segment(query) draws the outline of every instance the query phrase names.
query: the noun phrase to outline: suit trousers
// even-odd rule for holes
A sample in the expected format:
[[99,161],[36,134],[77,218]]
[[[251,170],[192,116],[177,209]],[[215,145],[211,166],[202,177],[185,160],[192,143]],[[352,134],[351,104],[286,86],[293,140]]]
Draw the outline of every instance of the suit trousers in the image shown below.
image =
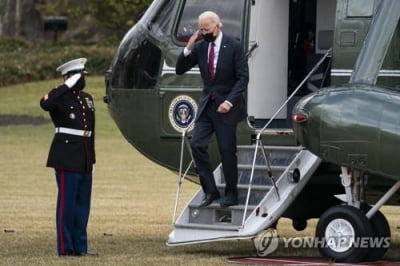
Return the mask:
[[57,247],[59,255],[64,255],[87,252],[87,226],[89,217],[91,197],[92,179],[92,173],[77,173],[60,170],[56,170],[56,177],[58,188],[57,208],[56,215],[57,239]]
[[224,122],[224,114],[218,113],[217,110],[218,106],[215,102],[210,100],[201,115],[196,121],[194,131],[191,142],[191,146],[198,173],[200,177],[200,182],[204,193],[217,195],[219,193],[214,180],[213,171],[210,161],[208,150],[209,141],[213,133],[215,133],[221,157],[224,176],[226,184],[225,191],[225,195],[231,195],[237,198],[237,182],[238,178],[236,136],[237,123],[233,124]]

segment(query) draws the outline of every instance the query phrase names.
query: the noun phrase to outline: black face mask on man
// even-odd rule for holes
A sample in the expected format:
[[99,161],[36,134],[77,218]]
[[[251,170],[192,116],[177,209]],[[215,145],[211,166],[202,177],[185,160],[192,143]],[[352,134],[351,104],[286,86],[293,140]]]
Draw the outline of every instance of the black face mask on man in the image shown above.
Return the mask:
[[216,40],[216,36],[213,35],[213,33],[208,33],[206,34],[202,34],[203,38],[206,42],[214,42]]

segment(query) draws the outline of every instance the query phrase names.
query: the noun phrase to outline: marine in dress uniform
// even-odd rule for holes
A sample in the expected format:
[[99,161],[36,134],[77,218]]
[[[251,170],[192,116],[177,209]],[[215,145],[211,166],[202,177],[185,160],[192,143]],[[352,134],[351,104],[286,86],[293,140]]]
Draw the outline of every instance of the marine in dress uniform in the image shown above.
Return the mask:
[[95,156],[95,110],[92,96],[84,91],[85,85],[85,68],[86,58],[79,58],[68,62],[58,67],[57,71],[61,72],[64,82],[63,84],[53,89],[40,100],[40,105],[44,110],[48,111],[55,126],[55,134],[50,149],[47,162],[47,166],[55,169],[58,191],[56,218],[58,255],[89,255],[87,247],[87,227],[90,209],[93,165],[96,161]]

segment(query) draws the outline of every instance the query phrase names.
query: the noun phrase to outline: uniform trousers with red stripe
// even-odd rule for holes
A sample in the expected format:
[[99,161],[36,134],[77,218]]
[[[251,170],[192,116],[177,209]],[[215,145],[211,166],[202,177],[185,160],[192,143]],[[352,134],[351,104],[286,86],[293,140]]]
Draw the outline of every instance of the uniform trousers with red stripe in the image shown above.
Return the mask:
[[58,188],[57,208],[56,215],[57,237],[57,247],[59,255],[69,255],[85,253],[87,252],[87,227],[90,209],[92,182],[92,173],[79,173],[60,170],[56,170],[56,177]]

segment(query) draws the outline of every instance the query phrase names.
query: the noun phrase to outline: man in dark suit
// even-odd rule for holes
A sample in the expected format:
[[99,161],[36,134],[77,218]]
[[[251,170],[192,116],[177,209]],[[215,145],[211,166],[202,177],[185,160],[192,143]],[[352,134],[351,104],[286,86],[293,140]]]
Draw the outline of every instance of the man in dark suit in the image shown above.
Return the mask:
[[[181,75],[196,65],[199,67],[203,82],[203,89],[199,104],[196,121],[191,143],[193,154],[200,180],[205,196],[200,206],[205,207],[221,197],[216,186],[207,149],[211,136],[215,132],[222,160],[222,165],[226,183],[225,195],[220,202],[222,207],[237,205],[238,201],[237,181],[238,177],[236,147],[236,130],[238,122],[243,119],[246,115],[243,93],[247,88],[249,77],[248,66],[242,45],[231,37],[224,35],[221,30],[222,24],[218,15],[210,11],[206,11],[199,16],[198,21],[199,30],[191,36],[185,48],[179,56],[176,65],[176,73]],[[200,41],[196,42],[200,37],[204,37]]]
[[63,256],[69,255],[73,256],[96,255],[87,251],[87,227],[90,208],[93,165],[95,161],[94,133],[95,125],[94,103],[91,95],[83,91],[85,87],[85,68],[86,58],[79,58],[65,63],[56,69],[62,73],[64,83],[51,91],[40,100],[41,107],[48,112],[55,126],[55,134],[50,149],[46,166],[54,168],[58,187],[57,209],[56,213],[57,243],[58,255]]

